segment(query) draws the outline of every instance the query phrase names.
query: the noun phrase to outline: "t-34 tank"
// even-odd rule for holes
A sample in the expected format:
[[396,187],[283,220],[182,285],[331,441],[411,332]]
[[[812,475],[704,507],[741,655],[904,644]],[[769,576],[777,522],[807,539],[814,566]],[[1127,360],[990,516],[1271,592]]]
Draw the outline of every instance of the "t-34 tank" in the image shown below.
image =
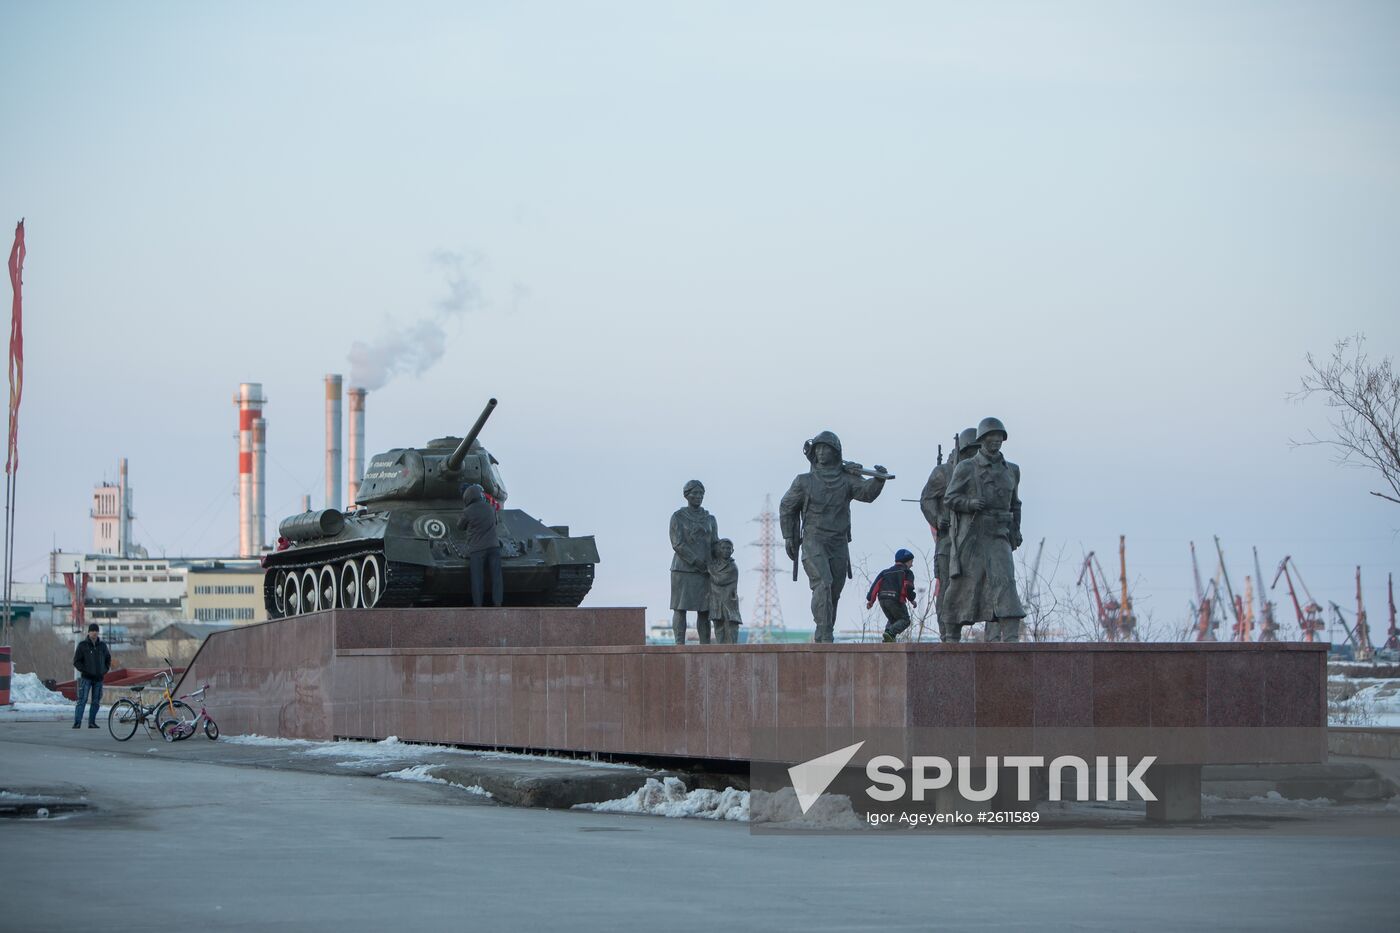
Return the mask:
[[497,402],[491,399],[465,438],[446,437],[430,441],[424,448],[397,448],[374,456],[366,469],[352,512],[328,509],[291,516],[280,523],[281,549],[264,556],[264,596],[269,617],[276,618],[331,608],[471,605],[465,531],[458,529],[464,487],[475,482],[497,503],[506,606],[578,606],[591,587],[598,554],[593,536],[570,536],[566,526],[547,526],[519,509],[501,509],[508,496],[495,459],[476,439]]

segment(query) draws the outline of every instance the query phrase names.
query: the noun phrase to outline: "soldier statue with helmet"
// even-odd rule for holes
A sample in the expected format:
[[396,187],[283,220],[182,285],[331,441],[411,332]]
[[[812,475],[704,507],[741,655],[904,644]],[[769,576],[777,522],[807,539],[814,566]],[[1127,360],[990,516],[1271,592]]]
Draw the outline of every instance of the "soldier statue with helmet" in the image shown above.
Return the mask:
[[977,428],[968,427],[961,431],[956,440],[956,448],[945,461],[935,467],[926,483],[919,500],[922,513],[935,532],[936,541],[934,566],[936,582],[935,610],[939,621],[940,639],[945,642],[960,640],[961,627],[957,622],[949,623],[944,610],[949,584],[948,566],[951,543],[951,514],[945,503],[945,493],[953,472],[958,462],[972,457],[978,451]]
[[814,642],[832,642],[838,601],[846,580],[851,574],[849,543],[851,539],[850,504],[852,500],[871,502],[878,497],[886,480],[894,478],[877,464],[872,471],[842,460],[841,442],[833,432],[824,431],[804,443],[803,452],[811,466],[808,472],[798,475],[780,502],[779,519],[788,557],[794,561],[794,580],[799,556],[812,590],[812,612],[816,630]]
[[1019,498],[1020,467],[1005,460],[1000,448],[1008,435],[1000,419],[984,418],[977,427],[978,452],[956,464],[943,498],[950,515],[949,586],[944,606],[955,641],[960,639],[961,626],[986,621],[986,642],[1019,642],[1024,611],[1016,589],[1012,551],[1021,545],[1021,502]]

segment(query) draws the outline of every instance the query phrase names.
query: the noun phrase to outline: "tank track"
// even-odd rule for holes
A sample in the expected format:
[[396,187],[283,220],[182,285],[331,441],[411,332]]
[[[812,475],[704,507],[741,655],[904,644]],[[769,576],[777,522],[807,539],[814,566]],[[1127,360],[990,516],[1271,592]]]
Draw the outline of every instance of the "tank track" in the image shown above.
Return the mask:
[[590,591],[594,577],[594,564],[559,566],[558,571],[558,578],[555,586],[541,594],[535,604],[550,607],[577,607]]
[[317,568],[329,562],[339,563],[349,559],[360,560],[369,555],[380,556],[385,568],[385,584],[376,608],[394,608],[411,606],[421,591],[425,575],[425,568],[384,560],[382,548],[363,548],[359,550],[330,555],[322,555],[318,558],[268,567],[265,573],[265,600],[270,611],[273,605],[266,595],[267,581],[279,571],[299,572],[308,568]]
[[[594,564],[558,566],[556,584],[539,594],[529,605],[547,607],[578,607],[591,589],[594,578]],[[425,567],[384,560],[386,578],[384,588],[375,608],[396,608],[413,606],[420,599],[426,574]],[[381,548],[363,548],[358,550],[275,566],[267,568],[265,581],[275,575],[277,571],[299,572],[312,567],[318,568],[328,562],[340,562],[352,558],[358,560],[372,554],[384,557]],[[267,599],[269,611],[273,604]]]

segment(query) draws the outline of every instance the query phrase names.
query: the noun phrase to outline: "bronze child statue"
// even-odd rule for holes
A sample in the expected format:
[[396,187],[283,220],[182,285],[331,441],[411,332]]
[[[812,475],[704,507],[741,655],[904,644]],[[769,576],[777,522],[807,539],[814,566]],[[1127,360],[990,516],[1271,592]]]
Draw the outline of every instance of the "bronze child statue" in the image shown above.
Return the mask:
[[714,627],[716,640],[722,644],[738,644],[738,628],[741,624],[738,594],[738,569],[733,557],[734,546],[730,539],[722,538],[715,543],[709,565],[709,618]]

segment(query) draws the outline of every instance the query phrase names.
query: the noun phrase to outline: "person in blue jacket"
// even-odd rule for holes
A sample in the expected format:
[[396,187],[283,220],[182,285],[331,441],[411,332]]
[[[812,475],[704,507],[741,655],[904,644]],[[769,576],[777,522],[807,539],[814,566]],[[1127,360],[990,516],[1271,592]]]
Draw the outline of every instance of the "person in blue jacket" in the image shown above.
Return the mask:
[[867,594],[867,610],[878,601],[887,619],[887,624],[881,640],[886,643],[895,642],[898,635],[910,627],[911,621],[906,605],[917,606],[914,575],[912,569],[914,555],[909,550],[901,548],[896,552],[894,565],[876,576]]

